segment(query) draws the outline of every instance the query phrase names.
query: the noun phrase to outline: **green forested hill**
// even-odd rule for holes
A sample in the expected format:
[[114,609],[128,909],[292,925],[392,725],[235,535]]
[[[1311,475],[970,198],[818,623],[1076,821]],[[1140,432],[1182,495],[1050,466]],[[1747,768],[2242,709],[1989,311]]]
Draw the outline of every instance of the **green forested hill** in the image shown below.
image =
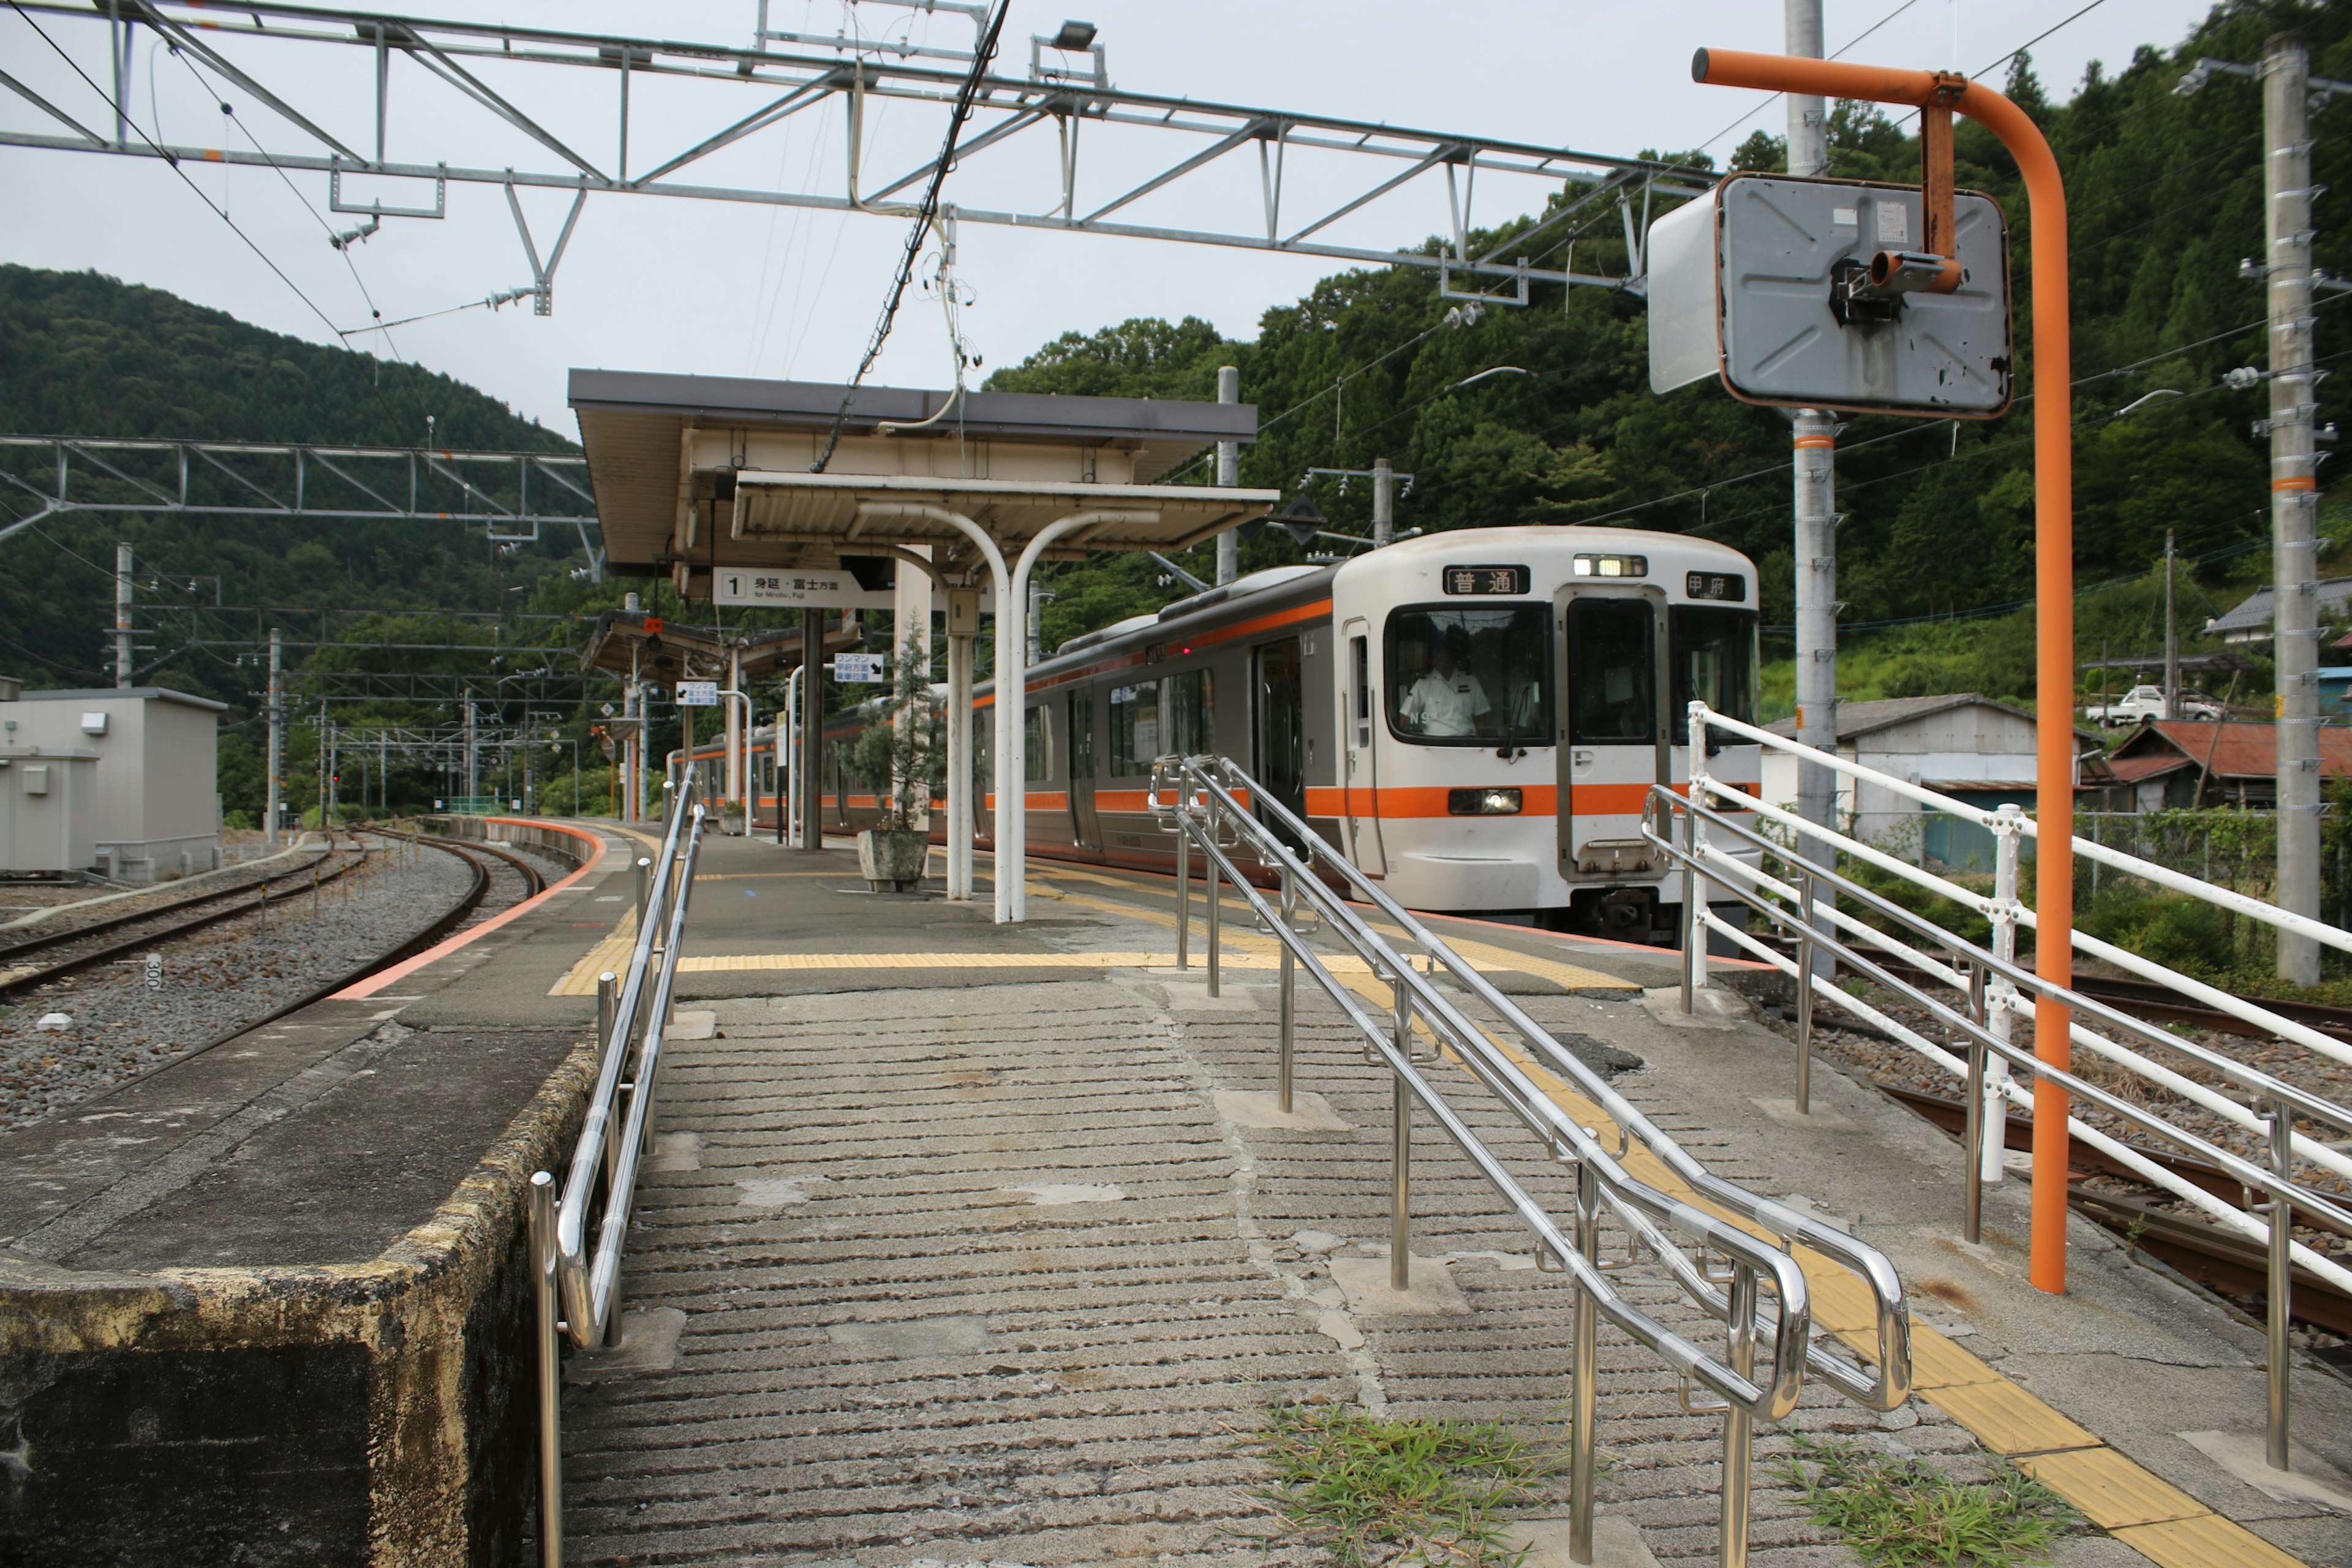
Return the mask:
[[[1476,321],[1453,326],[1431,273],[1386,268],[1334,276],[1297,304],[1266,311],[1255,342],[1225,342],[1205,322],[1135,320],[1087,337],[1070,333],[990,380],[997,389],[1213,397],[1215,366],[1236,363],[1264,433],[1242,458],[1243,482],[1294,489],[1308,467],[1364,468],[1382,454],[1416,479],[1399,523],[1433,530],[1537,521],[1593,521],[1719,538],[1759,560],[1768,626],[1792,618],[1788,426],[1779,411],[1738,405],[1710,382],[1658,399],[1647,390],[1643,304],[1626,293],[1537,288],[1530,307],[1489,306]],[[2305,32],[2316,77],[2352,78],[2352,6],[2223,5],[2179,47],[2143,47],[2119,72],[2095,68],[2066,104],[2055,106],[2021,57],[2006,83],[2053,142],[2069,187],[2077,447],[2077,576],[2086,585],[2145,571],[2172,529],[2214,601],[2231,600],[2269,570],[2265,448],[2248,427],[2267,412],[2267,392],[2221,387],[2221,371],[2263,361],[2263,292],[2238,266],[2263,248],[2260,102],[2255,82],[2223,75],[2187,100],[2172,88],[2198,55],[2252,62],[2282,26]],[[1849,627],[1953,615],[2032,596],[2030,403],[1987,425],[1854,416],[1840,439],[1841,595]],[[1060,568],[1047,642],[1173,595],[1146,562],[1108,561]],[[2031,693],[2030,642],[1997,630],[1958,640],[1940,629],[1921,638],[1960,654],[1909,659],[1900,679]],[[2021,370],[2030,374],[2030,220],[2013,164],[1989,134],[1963,121],[1958,139],[1960,184],[1996,195],[2011,216]],[[1846,103],[1832,115],[1834,174],[1916,183],[1917,142],[1873,110]],[[1560,265],[1572,231],[1578,271],[1626,272],[1618,214],[1598,207],[1532,241],[1538,265]],[[2150,633],[2140,595],[2084,607],[2084,646],[2129,647]],[[2340,100],[2315,119],[2316,181],[2347,191],[2352,103]],[[2352,258],[2337,197],[2321,197],[2319,263],[2341,275]],[[1365,531],[1365,487],[1340,499],[1324,483],[1313,497],[1344,531]],[[2319,312],[2322,363],[2352,353],[2346,311],[2328,300]],[[1783,145],[1759,132],[1731,160],[1736,168],[1784,167]],[[1290,542],[1275,531],[1244,549],[1245,568],[1298,558]],[[1444,394],[1461,377],[1502,363],[1531,371]],[[2116,419],[2115,412],[2160,387],[2186,393]],[[1474,251],[1505,244],[1525,221],[1472,237]],[[2322,424],[2336,416],[2335,382],[2321,384]]]
[[[437,445],[465,448],[572,450],[572,444],[452,378],[264,331],[164,292],[89,273],[68,274],[0,265],[0,432],[424,445],[430,413]],[[579,563],[575,540],[555,539],[506,552],[460,526],[67,513],[0,543],[0,667],[37,687],[111,683],[98,653],[112,615],[111,569],[118,540],[132,543],[146,599],[146,574],[201,580],[201,598],[257,606],[497,609],[510,588]],[[207,652],[171,654],[168,639],[156,647],[163,662],[141,678],[245,704],[252,675]],[[38,510],[38,500],[12,484],[0,502],[10,519]],[[17,452],[5,465],[38,483],[45,456]],[[158,587],[160,601],[187,601],[191,594]]]

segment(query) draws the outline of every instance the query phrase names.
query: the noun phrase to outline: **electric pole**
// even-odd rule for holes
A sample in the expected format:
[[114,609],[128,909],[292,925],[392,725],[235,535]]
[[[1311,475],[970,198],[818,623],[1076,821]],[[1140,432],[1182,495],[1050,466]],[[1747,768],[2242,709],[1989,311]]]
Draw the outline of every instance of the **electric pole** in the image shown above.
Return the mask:
[[[1221,585],[1233,582],[1238,574],[1238,534],[1230,529],[1215,538],[1214,584]],[[1222,440],[1216,444],[1216,485],[1229,489],[1238,484],[1238,442]],[[1217,401],[1221,404],[1236,404],[1239,400],[1239,374],[1236,366],[1220,366],[1217,375]]]
[[267,785],[265,846],[274,850],[277,845],[282,807],[284,714],[282,683],[282,632],[274,626],[270,631],[268,677]]
[[1394,536],[1393,502],[1393,472],[1389,458],[1375,458],[1372,472],[1373,499],[1372,505],[1372,548],[1379,549],[1392,543]]
[[2165,560],[2165,626],[2163,686],[2163,716],[2168,722],[2180,718],[2179,659],[2176,612],[2176,547],[2174,531],[2168,530]]
[[115,686],[119,689],[129,689],[133,683],[132,611],[133,595],[133,549],[128,542],[118,542],[115,592]]
[[[2284,31],[2269,38],[2258,72],[2263,92],[2267,284],[2271,401],[2269,426],[2274,554],[2274,662],[2276,689],[2277,844],[2276,901],[2280,908],[2317,921],[2320,915],[2320,787],[2317,710],[2315,379],[2314,373],[2313,234],[2308,52],[2300,35]],[[2281,931],[2278,940],[2277,974],[2302,986],[2317,985],[2320,977],[2319,945],[2311,938]]]
[[[1835,416],[1806,407],[1793,416],[1792,453],[1794,519],[1797,738],[1803,746],[1833,754],[1837,748],[1836,592],[1834,468]],[[1788,173],[1794,178],[1822,177],[1829,172],[1824,100],[1820,97],[1791,94],[1787,99]],[[1836,781],[1832,769],[1799,761],[1797,813],[1804,819],[1826,828],[1835,826]],[[1823,54],[1822,0],[1784,0],[1785,47],[1790,56],[1820,58]],[[1834,865],[1834,849],[1809,838],[1800,852],[1823,865]]]

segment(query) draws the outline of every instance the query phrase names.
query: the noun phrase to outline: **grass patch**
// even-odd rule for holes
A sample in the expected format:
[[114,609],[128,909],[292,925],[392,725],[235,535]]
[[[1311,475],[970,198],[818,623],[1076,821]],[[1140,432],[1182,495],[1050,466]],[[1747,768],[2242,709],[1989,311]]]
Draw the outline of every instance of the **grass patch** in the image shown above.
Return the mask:
[[2011,1564],[2047,1563],[2056,1542],[2080,1521],[2063,1498],[2001,1459],[1991,1459],[1990,1479],[1977,1483],[1958,1482],[1924,1462],[1873,1453],[1853,1443],[1792,1436],[1797,1457],[1773,1469],[1800,1491],[1815,1523],[1837,1534],[1874,1568],[1908,1568],[1916,1563],[1951,1568],[2004,1568]]
[[1286,1526],[1320,1541],[1340,1564],[1354,1568],[1375,1545],[1401,1545],[1400,1563],[1517,1566],[1525,1553],[1509,1550],[1502,1541],[1501,1514],[1539,1497],[1543,1481],[1566,1468],[1566,1457],[1528,1442],[1498,1424],[1412,1418],[1390,1419],[1347,1405],[1310,1406],[1281,1402],[1270,1407],[1265,1427],[1241,1444],[1264,1458],[1274,1471],[1276,1484],[1253,1495],[1268,1503]]

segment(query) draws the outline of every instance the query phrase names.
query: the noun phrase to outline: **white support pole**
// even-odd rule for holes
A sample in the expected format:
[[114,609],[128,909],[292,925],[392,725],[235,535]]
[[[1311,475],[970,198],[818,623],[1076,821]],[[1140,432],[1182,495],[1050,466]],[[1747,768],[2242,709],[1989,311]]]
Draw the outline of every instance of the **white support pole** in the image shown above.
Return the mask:
[[[1834,495],[1834,444],[1838,423],[1833,414],[1814,408],[1794,413],[1792,437],[1796,649],[1795,689],[1799,741],[1816,751],[1834,753],[1837,745],[1836,563]],[[1789,174],[1795,177],[1823,177],[1829,171],[1825,103],[1822,96],[1790,94],[1786,100]],[[1798,766],[1798,816],[1826,829],[1836,824],[1836,779],[1830,770],[1801,760]],[[1816,58],[1823,56],[1822,0],[1784,0],[1784,44],[1790,56]],[[1834,850],[1811,838],[1799,848],[1809,858],[1834,869]]]
[[115,686],[119,689],[129,689],[133,683],[134,664],[132,622],[133,609],[133,550],[129,542],[119,542],[117,548],[114,636],[115,643]]
[[972,895],[972,857],[975,819],[971,748],[974,659],[980,616],[977,587],[955,587],[948,592],[948,663],[947,896],[952,901],[969,901]]
[[278,628],[271,628],[269,643],[267,784],[265,845],[272,850],[276,849],[282,807],[283,773],[284,698],[282,684],[282,632]]
[[[736,703],[730,700],[725,707],[727,756],[725,773],[725,792],[727,800],[741,803],[745,797],[744,782],[747,773],[744,763],[744,750],[748,737],[748,718],[739,712]],[[730,647],[729,657],[729,677],[727,684],[730,692],[740,693],[741,689],[741,658],[740,647]],[[746,808],[745,831],[749,832],[749,812]]]
[[[2263,90],[2270,388],[2271,493],[2274,542],[2273,649],[2276,700],[2276,902],[2282,910],[2316,921],[2320,917],[2321,860],[2317,654],[2317,597],[2315,320],[2313,306],[2313,186],[2308,100],[2309,54],[2300,35],[2282,32],[2269,39],[2258,70]],[[2277,973],[2294,984],[2314,987],[2321,979],[2318,944],[2282,930],[2277,941]]]
[[[1238,574],[1238,534],[1230,529],[1216,537],[1214,582],[1218,586],[1233,582]],[[1238,485],[1238,442],[1223,441],[1216,443],[1216,484],[1223,488],[1233,488]],[[1237,404],[1239,400],[1239,373],[1236,366],[1220,366],[1217,376],[1217,401],[1221,404]]]

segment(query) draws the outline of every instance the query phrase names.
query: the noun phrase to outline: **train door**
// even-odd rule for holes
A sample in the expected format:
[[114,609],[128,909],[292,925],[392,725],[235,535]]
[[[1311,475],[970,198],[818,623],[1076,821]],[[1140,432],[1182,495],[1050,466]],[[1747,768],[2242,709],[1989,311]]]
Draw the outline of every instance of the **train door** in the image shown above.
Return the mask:
[[1294,637],[1254,649],[1255,725],[1253,774],[1267,794],[1295,815],[1305,816],[1306,769],[1304,749],[1303,686],[1299,641]]
[[1076,847],[1099,850],[1102,847],[1095,798],[1096,756],[1093,701],[1090,691],[1073,691],[1067,698],[1068,735],[1068,795],[1074,843]]
[[1663,599],[1654,589],[1568,589],[1561,616],[1563,668],[1559,683],[1566,709],[1563,743],[1559,749],[1559,852],[1561,873],[1570,883],[1606,880],[1648,872],[1654,857],[1640,826],[1650,785],[1672,781],[1664,711],[1665,618]]
[[1348,853],[1352,862],[1370,876],[1385,875],[1377,806],[1375,685],[1370,668],[1369,625],[1364,619],[1353,619],[1344,627],[1345,660],[1342,722],[1344,817]]

